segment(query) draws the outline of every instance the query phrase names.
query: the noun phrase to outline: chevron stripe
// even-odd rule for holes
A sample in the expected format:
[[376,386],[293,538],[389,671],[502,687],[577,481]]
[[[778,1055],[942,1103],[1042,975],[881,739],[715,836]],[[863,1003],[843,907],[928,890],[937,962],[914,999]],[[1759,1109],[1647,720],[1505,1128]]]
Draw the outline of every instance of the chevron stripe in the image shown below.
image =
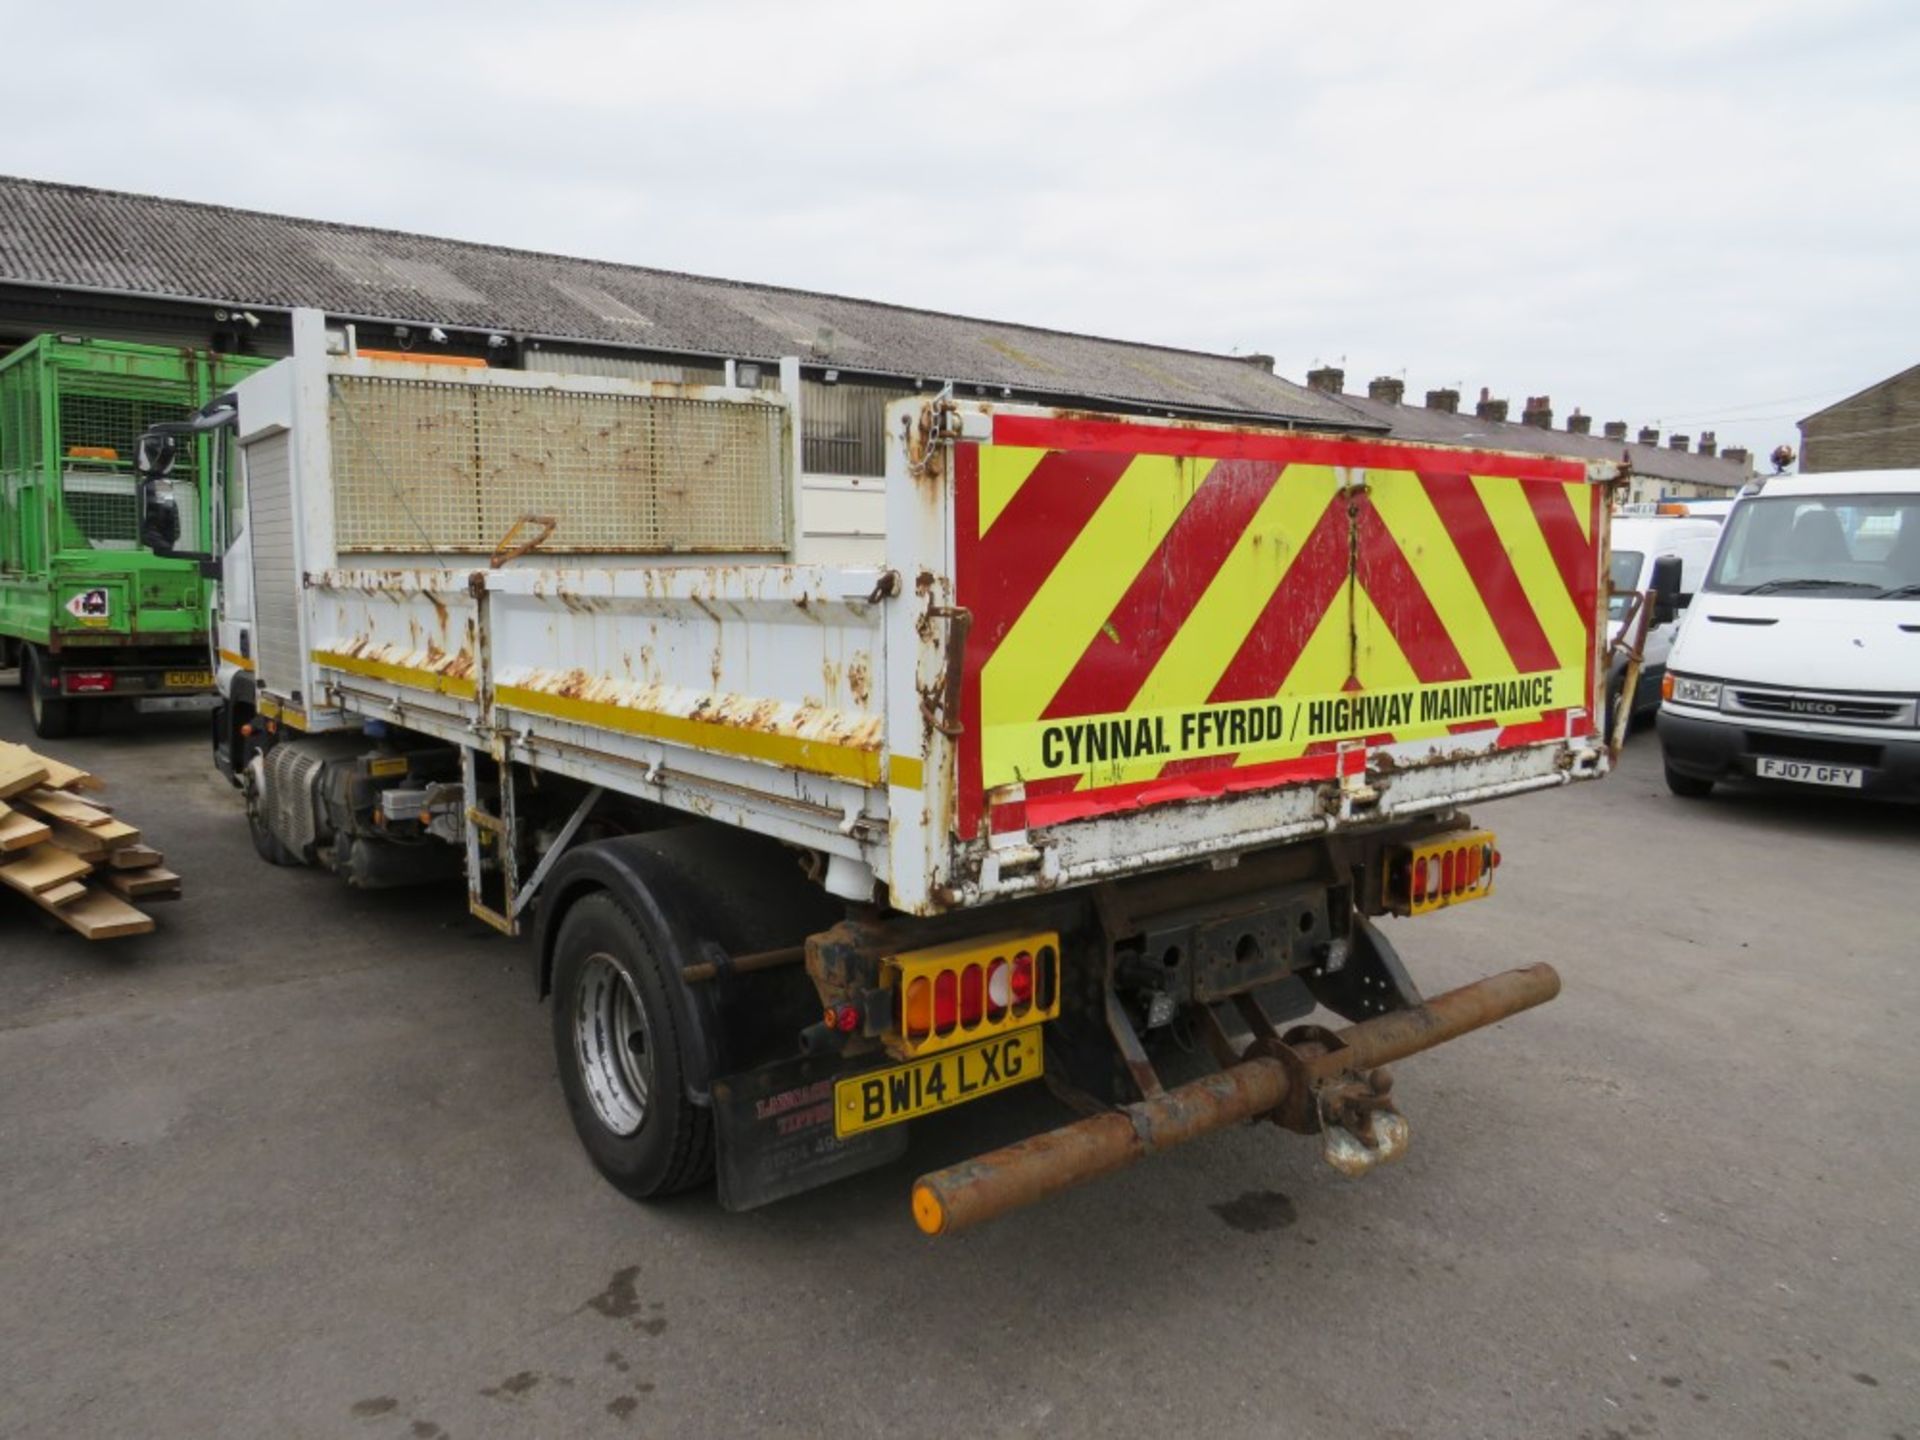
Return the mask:
[[[1335,439],[1167,429],[1175,453],[1157,452],[1155,426],[995,417],[996,444],[964,445],[954,469],[958,595],[975,617],[965,665],[958,824],[973,834],[987,789],[1023,779],[1028,822],[1042,824],[1108,809],[1330,774],[1336,740],[1363,739],[1374,745],[1504,726],[1498,742],[1535,743],[1590,686],[1596,633],[1598,496],[1572,464]],[[1042,441],[1067,434],[1075,449],[1050,451]]]

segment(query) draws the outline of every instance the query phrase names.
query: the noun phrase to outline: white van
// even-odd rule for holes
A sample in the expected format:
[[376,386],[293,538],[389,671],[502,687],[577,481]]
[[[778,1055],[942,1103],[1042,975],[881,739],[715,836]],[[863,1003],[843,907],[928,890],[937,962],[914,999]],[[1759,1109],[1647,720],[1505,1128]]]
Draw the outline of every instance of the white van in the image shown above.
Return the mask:
[[[1691,601],[1705,579],[1722,527],[1716,520],[1626,514],[1614,520],[1611,529],[1611,582],[1614,591],[1651,589],[1654,561],[1671,554],[1681,559],[1680,617],[1684,616]],[[1641,672],[1633,703],[1635,717],[1659,707],[1661,682],[1681,622],[1677,619],[1648,628]],[[1626,660],[1617,655],[1610,667],[1607,682],[1607,718],[1609,735],[1625,678]],[[1616,639],[1631,618],[1631,602],[1626,596],[1610,600],[1610,622]]]
[[1771,479],[1734,507],[1702,589],[1669,656],[1658,723],[1668,786],[1677,796],[1704,797],[1718,781],[1736,779],[1838,788],[1891,799],[1920,799],[1920,470],[1832,473]]

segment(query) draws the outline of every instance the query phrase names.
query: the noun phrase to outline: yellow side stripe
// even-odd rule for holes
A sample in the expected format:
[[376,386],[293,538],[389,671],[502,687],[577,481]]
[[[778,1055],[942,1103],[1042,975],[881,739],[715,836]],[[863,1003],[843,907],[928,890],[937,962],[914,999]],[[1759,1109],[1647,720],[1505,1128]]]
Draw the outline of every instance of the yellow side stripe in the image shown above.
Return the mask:
[[741,757],[873,785],[881,781],[884,760],[879,750],[750,729],[639,708],[563,696],[518,686],[499,686],[494,693],[498,705],[530,713],[646,737],[701,750]]
[[252,672],[255,668],[255,662],[251,659],[235,652],[220,648],[218,655],[220,659],[243,671]]
[[471,678],[443,674],[423,667],[408,666],[316,649],[311,655],[313,662],[323,667],[462,699],[473,699],[476,693],[475,683]]
[[887,776],[889,786],[913,790],[921,790],[924,784],[923,775],[923,763],[918,757],[901,754],[890,754],[887,763]]

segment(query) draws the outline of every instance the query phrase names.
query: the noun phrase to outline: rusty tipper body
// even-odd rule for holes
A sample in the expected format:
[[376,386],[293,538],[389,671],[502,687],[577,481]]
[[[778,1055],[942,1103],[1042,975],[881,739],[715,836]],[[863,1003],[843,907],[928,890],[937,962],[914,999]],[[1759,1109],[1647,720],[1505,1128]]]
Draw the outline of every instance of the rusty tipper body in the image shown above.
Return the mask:
[[[1465,804],[1602,775],[1609,761],[1594,713],[1602,657],[1608,475],[1573,462],[1254,426],[1000,406],[933,393],[891,407],[884,552],[855,565],[819,546],[793,460],[794,387],[739,389],[446,367],[355,353],[299,316],[295,357],[239,387],[237,448],[248,467],[250,529],[227,559],[246,613],[223,613],[224,765],[242,786],[263,857],[324,865],[363,887],[464,874],[473,911],[506,932],[534,931],[564,1088],[583,1142],[609,1180],[642,1198],[717,1177],[722,1204],[745,1209],[897,1158],[910,1122],[1041,1081],[1082,1119],[921,1181],[912,1208],[927,1231],[953,1231],[1224,1125],[1262,1116],[1318,1139],[1330,1163],[1356,1174],[1403,1151],[1408,1135],[1385,1065],[1551,997],[1558,980],[1542,965],[1425,999],[1382,923],[1490,896],[1502,857]],[[1213,1073],[1172,1085],[1160,1056],[1211,1051]]]

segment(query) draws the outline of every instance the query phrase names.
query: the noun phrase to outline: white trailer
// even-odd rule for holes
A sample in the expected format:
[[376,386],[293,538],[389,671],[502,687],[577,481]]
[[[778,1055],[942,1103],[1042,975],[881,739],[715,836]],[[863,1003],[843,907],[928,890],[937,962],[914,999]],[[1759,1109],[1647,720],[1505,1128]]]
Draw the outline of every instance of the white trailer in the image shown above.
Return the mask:
[[[1261,1112],[1321,1136],[1330,1158],[1359,1169],[1397,1152],[1405,1128],[1371,1072],[1415,1033],[1452,1034],[1551,995],[1550,969],[1424,1003],[1375,922],[1489,895],[1499,855],[1460,805],[1603,775],[1609,758],[1593,717],[1605,642],[1606,472],[1563,461],[1268,428],[1005,406],[939,392],[892,406],[882,554],[861,565],[811,528],[795,443],[796,363],[779,389],[673,385],[369,357],[300,311],[293,357],[241,383],[220,638],[223,765],[242,787],[263,856],[324,866],[363,886],[465,876],[472,913],[511,934],[535,917],[563,1077],[581,1137],[608,1178],[638,1196],[686,1187],[718,1165],[722,1203],[753,1205],[897,1156],[907,1119],[1040,1075],[1083,1110],[1125,1106],[1136,1142],[1080,1126],[916,1186],[915,1213],[929,1231],[958,1228],[1143,1153],[1137,1137],[1192,1109],[1192,1088],[1162,1085],[1152,1051],[1173,1030],[1207,1039],[1241,1097],[1191,1132]],[[1356,1024],[1282,1038],[1275,1025],[1319,1004]]]

